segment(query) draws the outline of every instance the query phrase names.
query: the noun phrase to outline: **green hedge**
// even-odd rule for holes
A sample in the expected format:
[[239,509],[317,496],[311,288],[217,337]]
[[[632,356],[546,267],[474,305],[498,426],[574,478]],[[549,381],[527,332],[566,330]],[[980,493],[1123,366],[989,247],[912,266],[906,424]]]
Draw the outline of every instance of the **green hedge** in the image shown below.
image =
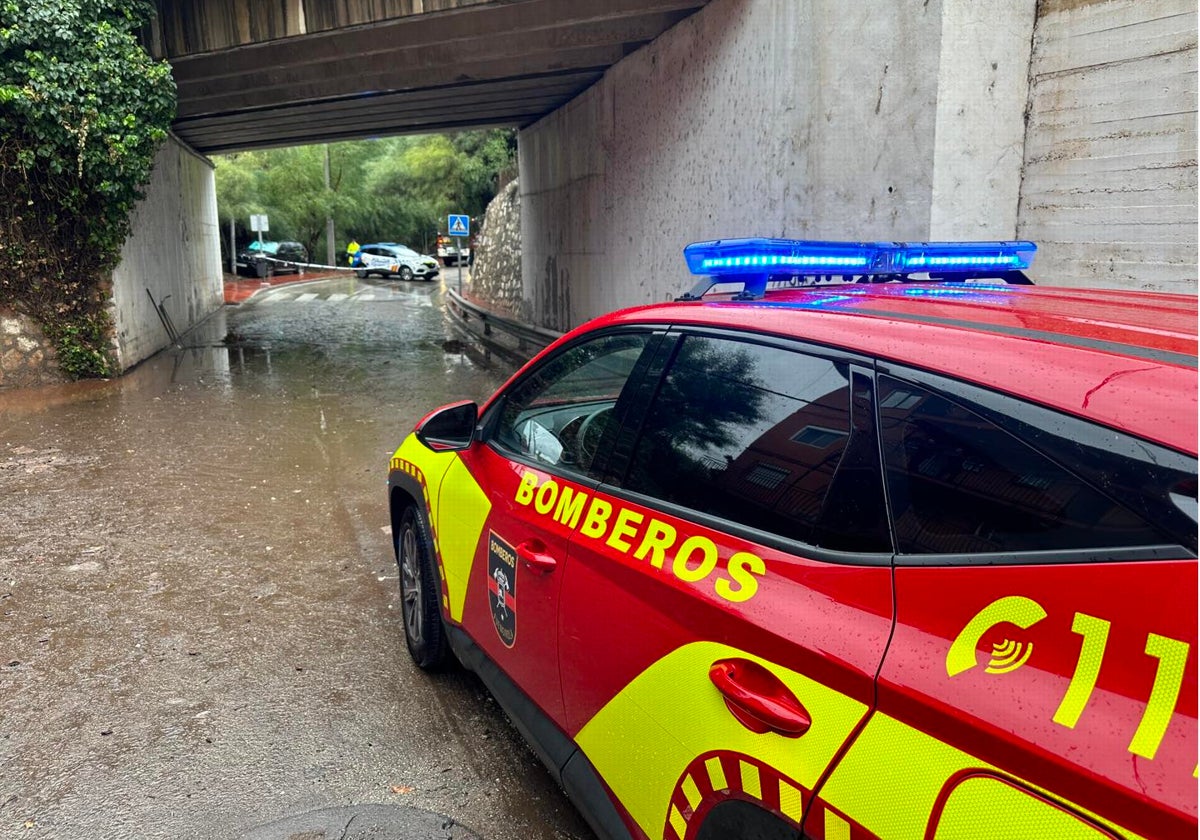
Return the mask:
[[112,373],[109,278],[129,229],[129,215],[150,175],[153,160],[175,113],[175,86],[167,62],[153,60],[140,45],[136,33],[153,12],[153,3],[133,0],[0,0],[0,207],[0,304],[32,316],[56,345],[63,370],[74,378],[104,376]]

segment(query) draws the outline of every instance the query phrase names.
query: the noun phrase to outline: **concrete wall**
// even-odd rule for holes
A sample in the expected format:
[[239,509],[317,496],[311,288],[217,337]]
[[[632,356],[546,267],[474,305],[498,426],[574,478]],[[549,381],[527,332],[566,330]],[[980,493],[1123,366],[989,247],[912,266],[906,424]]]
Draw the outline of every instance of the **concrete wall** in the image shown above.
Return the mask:
[[122,250],[121,262],[113,273],[113,310],[118,364],[125,370],[168,345],[169,340],[145,290],[149,288],[157,302],[169,296],[164,305],[181,334],[223,305],[222,274],[213,164],[171,137],[158,154],[150,183],[132,217],[133,230]]
[[1039,10],[1030,75],[1029,120],[1019,234],[1042,245],[1037,275],[1058,285],[1123,287],[1195,293],[1197,273],[1197,37],[1195,0],[1043,0]]
[[714,0],[710,5],[611,68],[598,84],[520,134],[524,313],[541,325],[563,330],[610,309],[673,297],[689,285],[680,252],[688,241],[741,236],[887,240],[1031,238],[1042,246],[1033,274],[1037,281],[1196,291],[1196,41],[1194,0],[1016,0],[987,4],[969,0],[898,0],[888,3],[848,3],[837,0]]
[[1007,0],[983,5],[976,0],[943,0],[941,47],[937,85],[933,183],[928,240],[1012,239],[1016,230],[1025,131],[1024,112],[1027,99],[1030,52],[1036,8],[1032,0]]
[[603,80],[565,107],[522,132],[519,139],[526,309],[537,323],[561,330],[614,307],[674,297],[689,285],[680,251],[689,241],[741,236],[890,240],[968,233],[976,238],[1012,238],[1015,222],[1034,0],[985,5],[966,0],[899,0],[889,3],[847,3],[836,0],[717,0],[609,70]]

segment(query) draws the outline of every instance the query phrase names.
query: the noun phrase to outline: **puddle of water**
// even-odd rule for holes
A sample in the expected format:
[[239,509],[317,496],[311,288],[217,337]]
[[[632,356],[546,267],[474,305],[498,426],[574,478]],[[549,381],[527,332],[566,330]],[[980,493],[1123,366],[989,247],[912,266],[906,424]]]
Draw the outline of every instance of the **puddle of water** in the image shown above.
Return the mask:
[[[458,816],[471,825],[501,825],[498,840],[586,835],[586,829],[514,736],[486,739],[508,724],[474,689],[430,680],[410,668],[400,635],[385,497],[388,456],[420,417],[436,404],[488,396],[512,371],[508,365],[485,366],[447,331],[435,286],[407,292],[432,305],[313,301],[227,308],[186,338],[187,349],[159,354],[119,379],[0,394],[0,706],[0,834],[31,821],[24,838],[226,836],[285,812],[348,802],[387,801],[392,784],[414,785],[413,804]],[[442,703],[453,709],[461,733],[446,737]],[[500,796],[497,779],[520,797]]]

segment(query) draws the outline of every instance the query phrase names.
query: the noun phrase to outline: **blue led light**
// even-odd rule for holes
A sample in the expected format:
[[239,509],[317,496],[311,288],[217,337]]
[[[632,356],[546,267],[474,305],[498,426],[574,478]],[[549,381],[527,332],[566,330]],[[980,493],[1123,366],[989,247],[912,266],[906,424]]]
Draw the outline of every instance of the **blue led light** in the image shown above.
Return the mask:
[[710,241],[690,244],[683,251],[690,271],[697,275],[726,276],[735,275],[790,274],[809,276],[907,274],[931,272],[935,274],[976,273],[991,271],[1019,271],[1030,267],[1037,245],[1028,241],[895,243],[862,243],[754,238]]

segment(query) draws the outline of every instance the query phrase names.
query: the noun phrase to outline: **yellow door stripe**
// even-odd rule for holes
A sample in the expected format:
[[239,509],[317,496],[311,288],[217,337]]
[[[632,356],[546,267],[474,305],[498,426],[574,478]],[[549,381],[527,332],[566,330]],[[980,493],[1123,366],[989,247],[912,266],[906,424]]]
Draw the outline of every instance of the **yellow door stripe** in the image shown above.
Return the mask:
[[762,800],[761,786],[758,768],[741,760],[740,764],[742,780],[742,789],[748,794],[756,799]]
[[705,762],[705,766],[708,771],[711,786],[714,791],[721,791],[729,788],[719,757],[714,756]]
[[675,830],[678,836],[682,838],[686,836],[687,822],[676,807],[671,806],[669,818],[672,826]]
[[780,810],[788,817],[797,823],[801,822],[803,804],[801,791],[781,779],[780,784]]
[[824,826],[825,840],[850,840],[850,825],[841,816],[826,808],[825,815]]
[[694,779],[690,775],[685,778],[682,786],[682,790],[688,802],[690,808],[694,811],[700,804],[702,797]]

